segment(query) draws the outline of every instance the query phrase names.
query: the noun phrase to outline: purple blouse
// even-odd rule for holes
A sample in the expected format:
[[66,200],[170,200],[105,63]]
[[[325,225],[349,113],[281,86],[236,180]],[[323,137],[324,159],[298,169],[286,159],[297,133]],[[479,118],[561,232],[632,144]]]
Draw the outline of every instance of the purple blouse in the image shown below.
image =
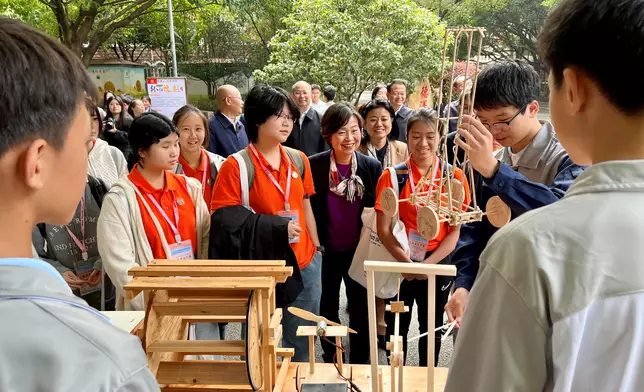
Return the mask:
[[[343,251],[355,249],[359,241],[361,224],[361,200],[357,196],[353,203],[346,200],[346,198],[339,196],[331,191],[328,192],[328,218],[329,249],[336,251]],[[344,178],[350,175],[351,165],[336,164],[339,174]]]

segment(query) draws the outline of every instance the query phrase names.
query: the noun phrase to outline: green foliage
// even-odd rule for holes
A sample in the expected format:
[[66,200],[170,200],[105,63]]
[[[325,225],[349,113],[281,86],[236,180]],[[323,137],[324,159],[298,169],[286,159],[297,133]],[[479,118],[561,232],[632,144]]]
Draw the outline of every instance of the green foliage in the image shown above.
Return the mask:
[[269,45],[272,50],[269,62],[263,69],[255,72],[256,81],[288,86],[301,79],[323,85],[329,83],[338,88],[338,100],[352,100],[357,98],[362,91],[380,81],[389,81],[395,78],[402,78],[414,82],[426,77],[434,78],[439,74],[444,30],[436,15],[409,0],[296,0],[293,13],[284,20],[286,28],[278,32]]

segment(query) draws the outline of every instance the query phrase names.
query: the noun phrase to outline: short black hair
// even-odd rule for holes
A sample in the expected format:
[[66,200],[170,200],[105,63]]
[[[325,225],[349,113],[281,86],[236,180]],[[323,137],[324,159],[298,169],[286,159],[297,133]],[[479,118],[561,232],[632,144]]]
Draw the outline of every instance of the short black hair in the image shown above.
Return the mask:
[[522,60],[504,60],[487,66],[479,74],[476,88],[474,108],[478,110],[492,110],[510,106],[516,107],[518,109],[524,108],[531,102],[538,100],[540,93],[541,82],[538,74],[531,65]]
[[128,105],[128,106],[131,105],[132,101],[133,101],[133,97],[131,95],[127,94],[123,94],[119,96],[121,98],[122,102]]
[[244,103],[244,116],[246,124],[246,130],[249,141],[256,142],[258,137],[258,127],[266,122],[272,116],[281,114],[285,106],[289,107],[294,122],[299,118],[300,112],[297,106],[289,94],[283,88],[266,85],[256,85],[250,91]]
[[407,87],[407,82],[401,79],[394,79],[394,80],[390,82],[387,86],[387,92],[390,93],[393,86],[399,84],[397,85],[402,85],[406,87]]
[[644,97],[639,94],[644,88],[644,75],[638,70],[627,76],[615,66],[622,65],[639,69],[644,63],[644,0],[564,0],[549,16],[538,40],[538,51],[540,56],[550,68],[555,86],[560,88],[563,78],[563,73],[566,68],[575,67],[581,70],[597,83],[605,96],[617,107],[626,114],[638,114],[644,110]]
[[98,122],[98,137],[102,139],[103,133],[103,122],[98,107],[94,101],[94,100],[89,97],[85,97],[85,104],[88,112],[92,118],[92,121],[97,118]]
[[381,83],[379,84],[377,84],[372,91],[371,100],[376,99],[376,96],[378,92],[382,89],[387,89],[385,90],[389,91],[389,88],[385,85]]
[[[389,140],[397,140],[399,136],[399,129],[397,124],[395,120],[395,111],[393,107],[389,101],[385,99],[379,98],[381,99],[374,99],[367,103],[360,113],[365,121],[372,110],[379,108],[384,108],[390,113],[392,125],[392,129],[388,137]],[[368,134],[365,132],[363,132],[363,144],[368,141]]]
[[325,87],[323,93],[324,96],[327,101],[331,101],[335,100],[336,96],[336,89],[334,86],[330,85],[329,85]]
[[71,124],[86,96],[97,97],[98,92],[84,65],[74,53],[56,40],[17,20],[0,17],[0,158],[9,150],[20,144],[38,139],[44,139],[56,149],[62,149]]
[[316,89],[321,91],[321,89],[320,85],[316,84],[312,84],[311,86],[311,90]]
[[146,95],[141,98],[143,101],[147,101],[146,100],[150,103],[151,103],[151,99],[150,96]]
[[360,128],[362,131],[363,123],[363,119],[353,106],[345,103],[335,103],[326,110],[321,120],[321,135],[327,144],[331,145],[331,139],[332,135],[338,132],[342,127],[346,125],[351,118],[355,116],[358,122]]
[[129,156],[128,161],[128,166],[130,170],[140,161],[139,149],[147,150],[151,146],[158,143],[163,139],[173,133],[179,134],[177,129],[170,119],[159,113],[152,112],[144,113],[133,121],[128,136],[129,142],[132,152]]
[[426,124],[432,128],[435,129],[437,122],[440,131],[442,128],[442,122],[437,121],[439,117],[438,112],[430,108],[426,107],[422,107],[414,111],[409,115],[406,126],[407,131],[407,137],[414,124],[421,122]]
[[103,96],[103,104],[106,104],[107,100],[107,95],[110,94],[113,96],[115,95],[113,91],[109,90],[105,90]]

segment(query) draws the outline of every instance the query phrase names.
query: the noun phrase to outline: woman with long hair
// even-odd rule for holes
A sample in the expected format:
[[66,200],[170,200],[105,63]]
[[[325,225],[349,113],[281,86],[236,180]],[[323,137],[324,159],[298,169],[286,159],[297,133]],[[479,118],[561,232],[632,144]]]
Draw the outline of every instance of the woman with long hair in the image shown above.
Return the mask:
[[89,154],[88,169],[88,174],[103,181],[108,190],[120,178],[127,175],[127,163],[123,154],[118,148],[111,146],[105,141],[100,138],[103,134],[102,123],[98,109],[94,102],[90,99],[86,98],[86,106],[92,120],[91,136],[93,141]]
[[[341,284],[344,280],[350,315],[350,327],[359,333],[350,335],[351,348],[350,355],[350,363],[369,363],[368,321],[366,289],[349,277],[348,272],[359,241],[362,224],[362,212],[365,207],[374,207],[376,186],[383,169],[377,161],[356,151],[361,141],[363,120],[356,110],[347,104],[339,103],[328,107],[321,121],[321,133],[325,141],[333,149],[315,155],[309,158],[316,192],[311,198],[321,244],[325,249],[322,265],[322,294],[319,314],[334,322],[340,322],[338,313]],[[322,341],[324,362],[332,362],[336,350],[335,345]]]
[[173,122],[179,132],[180,155],[177,165],[173,172],[177,174],[182,174],[195,179],[201,182],[203,190],[203,197],[207,204],[210,205],[214,185],[220,168],[225,159],[222,157],[206,150],[205,147],[209,145],[209,134],[208,121],[204,114],[197,108],[191,105],[185,105],[177,111],[173,117]]
[[115,129],[128,133],[133,120],[128,111],[121,97],[117,96],[113,96],[107,100],[105,131],[109,132]]
[[[409,201],[409,196],[413,193],[423,177],[427,180],[419,191],[428,193],[431,183],[434,188],[440,186],[441,172],[446,173],[450,168],[448,163],[440,160],[437,153],[440,136],[439,129],[435,129],[438,115],[434,110],[422,108],[410,115],[407,124],[407,135],[410,157],[407,161],[393,167],[387,168],[378,181],[375,209],[377,213],[377,228],[380,241],[394,258],[399,262],[432,264],[445,263],[448,257],[455,248],[459,237],[460,226],[453,227],[447,222],[440,223],[440,229],[436,238],[428,241],[418,233],[417,221],[418,207]],[[418,317],[421,334],[434,326],[428,326],[427,303],[427,280],[420,276],[407,276],[399,288],[399,298],[411,310],[400,315],[400,335],[403,339],[403,351],[407,353],[407,336],[411,319],[411,312],[415,302],[418,307]],[[396,189],[392,182],[391,169],[395,171],[393,177],[397,179],[400,199],[408,200],[399,204],[399,218],[403,223],[410,239],[411,255],[407,254],[395,237],[392,230],[394,221],[383,213],[380,197],[382,191],[389,187]],[[453,278],[445,276],[436,276],[436,313],[435,320],[437,328],[443,324],[444,307],[447,302]],[[464,187],[465,199],[461,207],[465,212],[470,202],[469,186],[462,170],[454,167],[454,176]],[[427,336],[418,342],[420,366],[427,366]],[[394,334],[394,316],[387,312],[387,336]],[[435,335],[435,363],[437,360],[441,345],[441,335],[438,331]],[[441,194],[448,189],[443,184]]]

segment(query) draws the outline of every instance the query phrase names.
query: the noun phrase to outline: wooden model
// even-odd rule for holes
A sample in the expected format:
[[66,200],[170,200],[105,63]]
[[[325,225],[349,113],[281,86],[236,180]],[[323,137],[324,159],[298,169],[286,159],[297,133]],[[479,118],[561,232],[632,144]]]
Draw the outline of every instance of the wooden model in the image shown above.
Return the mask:
[[[383,392],[382,381],[382,375],[378,369],[377,327],[375,297],[375,272],[381,272],[426,275],[428,284],[428,325],[431,330],[435,324],[435,275],[456,276],[456,267],[452,265],[433,265],[417,263],[384,262],[374,261],[365,261],[364,266],[367,276],[367,284],[368,306],[371,373],[371,392]],[[403,370],[404,354],[402,350],[403,343],[399,333],[399,314],[410,310],[400,302],[392,302],[389,309],[395,313],[394,336],[391,336],[388,344],[391,354],[390,361],[391,365],[391,392],[403,392]],[[434,391],[434,359],[435,343],[431,332],[428,337],[427,362],[427,391]],[[398,373],[398,383],[394,381]]]
[[[277,283],[284,283],[292,273],[292,267],[285,267],[285,261],[205,260],[156,260],[145,267],[134,267],[128,272],[134,278],[125,287],[127,298],[132,299],[143,292],[146,305],[143,343],[150,369],[165,392],[196,391],[281,391],[285,381],[293,349],[277,348],[282,335],[282,309],[275,309],[275,287]],[[244,322],[247,326],[243,340],[188,340],[188,329],[190,324],[204,322]],[[187,360],[186,355],[244,356],[246,360]],[[282,357],[281,367],[277,361],[277,357]]]
[[[439,234],[441,222],[448,222],[452,226],[481,221],[485,215],[493,226],[501,227],[509,222],[511,215],[510,210],[498,196],[491,198],[487,204],[485,213],[480,208],[477,203],[473,169],[469,163],[467,151],[463,163],[458,160],[458,145],[454,146],[454,159],[448,169],[443,168],[447,165],[447,135],[449,121],[454,119],[448,109],[446,118],[437,118],[435,129],[440,130],[438,154],[441,165],[440,173],[434,180],[431,176],[435,173],[434,162],[408,199],[398,200],[398,194],[391,188],[384,189],[381,194],[382,211],[391,218],[395,217],[398,211],[398,202],[410,202],[419,208],[417,219],[418,230],[425,239],[432,240]],[[478,53],[476,57],[476,67],[470,99],[470,112],[465,114],[472,115],[474,104],[481,50],[485,29],[474,27],[446,29],[444,40],[438,107],[441,107],[445,82],[449,80],[448,103],[452,101],[452,86],[457,75],[455,66],[451,71],[446,71],[448,42],[453,42],[452,64],[456,63],[460,40],[467,37],[467,63],[465,71],[467,76],[470,65],[473,38],[478,35]],[[464,205],[465,189],[463,185],[455,176],[455,168],[461,169],[470,185],[472,205]],[[465,94],[461,94],[458,124],[463,122]],[[428,184],[429,190],[423,191]]]

